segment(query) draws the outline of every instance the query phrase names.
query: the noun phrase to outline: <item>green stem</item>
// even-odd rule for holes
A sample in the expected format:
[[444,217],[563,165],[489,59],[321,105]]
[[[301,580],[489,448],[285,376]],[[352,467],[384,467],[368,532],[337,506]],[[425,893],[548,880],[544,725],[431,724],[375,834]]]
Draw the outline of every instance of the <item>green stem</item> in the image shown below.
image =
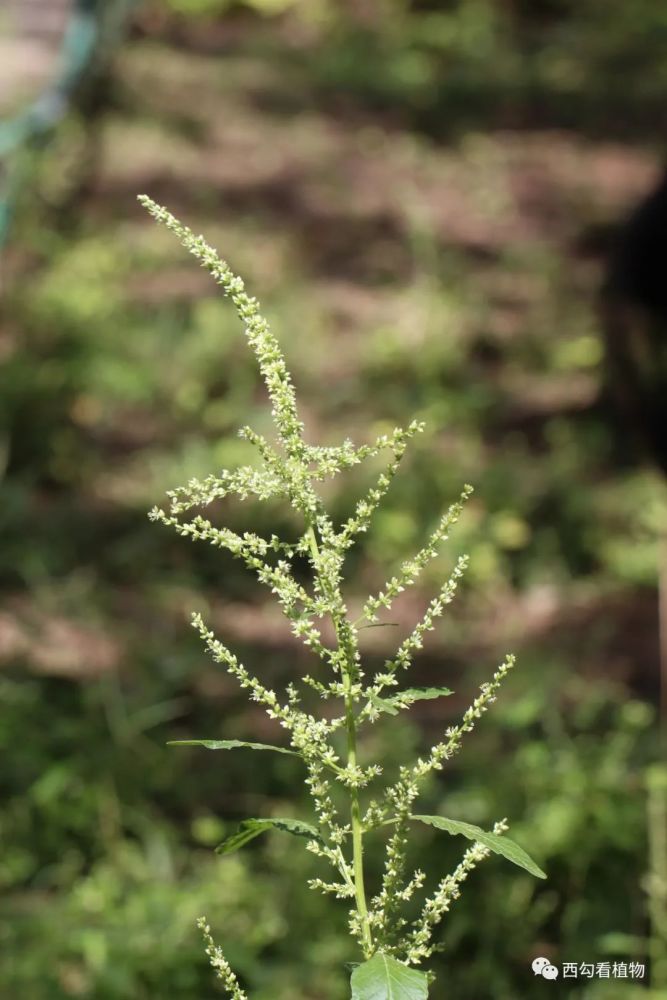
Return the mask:
[[[353,847],[353,866],[357,909],[361,922],[363,940],[366,957],[371,957],[373,949],[373,944],[368,915],[365,891],[363,859],[363,833],[358,788],[350,788],[352,841]],[[350,768],[355,767],[357,762],[356,741],[356,720],[353,701],[347,692],[351,685],[350,674],[346,671],[344,681],[346,689],[345,705],[346,709],[348,764]]]
[[[373,943],[366,900],[363,859],[363,831],[358,788],[350,788],[350,810],[353,852],[353,873],[356,905],[361,924],[364,956],[369,959],[373,952]],[[347,668],[343,668],[343,676],[347,741],[347,765],[351,769],[357,766],[356,717],[354,709],[354,701],[351,691],[352,685],[351,666],[353,658],[347,642],[341,637],[340,630],[341,623],[340,618],[332,609],[332,616],[337,642],[346,651]],[[310,525],[307,532],[312,555],[316,565],[319,555],[319,549],[314,528]]]

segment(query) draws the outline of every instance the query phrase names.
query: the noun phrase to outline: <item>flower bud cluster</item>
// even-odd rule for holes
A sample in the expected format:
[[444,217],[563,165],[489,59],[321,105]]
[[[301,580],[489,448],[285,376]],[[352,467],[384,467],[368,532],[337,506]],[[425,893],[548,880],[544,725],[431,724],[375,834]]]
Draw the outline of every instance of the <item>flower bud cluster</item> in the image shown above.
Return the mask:
[[370,622],[378,621],[376,612],[382,607],[389,609],[396,596],[415,583],[424,567],[437,555],[439,545],[448,538],[449,529],[458,521],[465,502],[473,492],[473,486],[466,485],[458,502],[450,506],[426,544],[413,558],[404,562],[398,575],[391,578],[380,593],[375,597],[369,597],[362,612],[362,617]]
[[231,1000],[248,1000],[247,995],[239,985],[238,980],[225,958],[221,948],[215,944],[211,934],[211,930],[204,916],[197,919],[197,925],[201,931],[204,939],[206,954],[217,978],[221,981]]
[[[418,919],[413,922],[413,928],[408,938],[406,958],[410,964],[418,964],[424,959],[430,957],[437,947],[429,943],[434,929],[455,900],[459,898],[461,893],[460,887],[474,868],[492,853],[483,845],[476,841],[464,854],[461,861],[453,873],[442,879],[433,895],[427,898]],[[493,829],[494,834],[499,835],[505,832],[508,828],[506,821],[502,820],[495,823]]]

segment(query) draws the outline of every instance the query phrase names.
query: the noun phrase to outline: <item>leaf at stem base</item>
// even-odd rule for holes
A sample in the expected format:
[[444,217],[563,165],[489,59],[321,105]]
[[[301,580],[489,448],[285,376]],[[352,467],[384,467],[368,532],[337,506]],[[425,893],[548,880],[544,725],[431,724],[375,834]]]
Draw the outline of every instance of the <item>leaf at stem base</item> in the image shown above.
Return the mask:
[[351,982],[352,993],[351,1000],[428,1000],[428,981],[425,974],[406,966],[391,956],[378,952],[371,959],[356,967],[352,973]]

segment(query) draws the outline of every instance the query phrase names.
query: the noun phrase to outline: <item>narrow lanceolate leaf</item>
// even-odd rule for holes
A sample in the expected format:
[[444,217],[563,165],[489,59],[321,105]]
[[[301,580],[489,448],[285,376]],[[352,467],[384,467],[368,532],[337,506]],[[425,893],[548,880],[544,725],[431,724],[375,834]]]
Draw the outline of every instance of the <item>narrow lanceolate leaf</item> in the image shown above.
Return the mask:
[[428,1000],[428,981],[425,974],[404,965],[391,956],[377,952],[370,960],[356,967],[351,976],[352,1000]]
[[485,831],[475,825],[438,816],[414,815],[410,819],[431,825],[438,829],[443,830],[453,835],[461,835],[471,840],[482,844],[494,853],[499,854],[536,877],[543,878],[548,877],[521,847],[509,838]]
[[432,687],[428,688],[410,688],[387,697],[381,697],[375,694],[369,694],[369,702],[375,707],[378,712],[394,715],[398,715],[400,708],[407,708],[417,701],[434,699],[442,696],[446,696],[453,693],[450,689],[443,687]]
[[427,688],[411,688],[397,693],[384,700],[399,706],[408,706],[419,700],[428,700],[435,699],[442,696],[447,696],[453,693],[450,689],[443,687],[431,687]]
[[322,843],[322,839],[316,828],[300,821],[288,818],[271,819],[251,818],[242,821],[239,825],[238,831],[220,844],[216,849],[216,853],[223,855],[229,854],[234,852],[265,831],[275,829]]
[[298,752],[277,746],[259,743],[235,740],[195,740],[176,740],[168,741],[166,745],[173,746],[200,746],[212,750],[223,750],[241,748],[245,748],[253,750],[266,750],[294,756],[301,756]]

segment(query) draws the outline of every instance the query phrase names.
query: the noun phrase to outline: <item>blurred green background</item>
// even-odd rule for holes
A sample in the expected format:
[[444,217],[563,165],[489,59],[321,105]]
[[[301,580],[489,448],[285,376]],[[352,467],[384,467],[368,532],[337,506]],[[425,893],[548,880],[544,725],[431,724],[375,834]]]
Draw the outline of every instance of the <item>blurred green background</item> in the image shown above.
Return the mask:
[[[188,623],[190,610],[204,611],[228,644],[279,687],[310,661],[249,575],[228,557],[149,525],[145,512],[170,488],[246,458],[238,426],[268,427],[268,406],[238,322],[203,271],[141,212],[134,196],[145,191],[208,237],[260,297],[293,369],[309,434],[317,443],[367,439],[415,416],[428,422],[350,568],[350,600],[365,596],[414,550],[466,480],[477,488],[449,548],[391,617],[400,627],[367,632],[369,668],[383,661],[462,550],[472,557],[466,586],[417,663],[414,682],[451,685],[455,697],[416,706],[401,726],[376,727],[366,749],[392,773],[403,755],[428,747],[462,711],[507,649],[518,653],[518,669],[461,754],[429,787],[422,809],[489,826],[501,816],[550,877],[542,884],[495,857],[474,873],[444,925],[434,998],[507,1000],[553,996],[606,1000],[650,995],[629,982],[579,979],[548,986],[529,969],[536,954],[567,962],[652,961],[654,998],[667,995],[666,943],[658,937],[660,808],[657,771],[658,631],[658,533],[662,519],[664,482],[621,441],[611,414],[599,405],[603,344],[596,302],[607,232],[656,178],[667,115],[667,7],[657,0],[612,4],[598,0],[254,0],[166,0],[82,5],[74,24],[66,0],[9,0],[0,16],[2,292],[0,321],[1,609],[0,997],[24,1000],[204,1000],[218,996],[194,921],[204,912],[253,1000],[344,1000],[344,962],[357,958],[345,935],[345,906],[304,889],[319,862],[278,836],[260,839],[240,855],[219,861],[211,849],[244,815],[305,815],[298,762],[166,747],[169,738],[272,738],[268,720],[207,657]],[[415,847],[432,879],[456,863],[463,845],[426,830]],[[262,530],[285,523],[282,510],[229,505],[219,512],[225,523]],[[333,501],[338,517],[349,510],[364,480],[345,478]],[[55,100],[19,117],[54,79]]]

